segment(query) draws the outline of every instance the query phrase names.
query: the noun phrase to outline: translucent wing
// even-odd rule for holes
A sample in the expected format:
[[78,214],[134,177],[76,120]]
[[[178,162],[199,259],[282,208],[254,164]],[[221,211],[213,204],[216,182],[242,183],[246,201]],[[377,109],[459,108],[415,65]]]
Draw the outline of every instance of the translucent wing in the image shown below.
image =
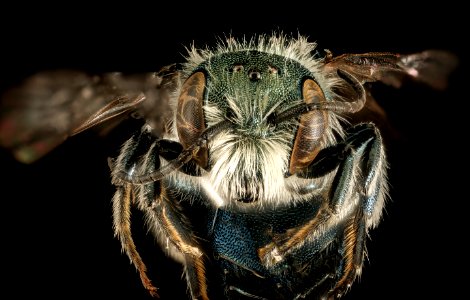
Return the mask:
[[441,90],[447,88],[447,81],[450,74],[456,67],[458,63],[457,57],[453,54],[446,51],[436,50],[429,50],[423,52],[407,55],[375,52],[360,54],[345,54],[335,57],[329,56],[324,67],[326,72],[331,72],[338,69],[344,70],[352,74],[362,83],[380,81],[386,84],[399,88],[405,80],[412,79],[426,84],[436,89]]
[[162,132],[164,125],[166,104],[169,92],[174,86],[173,81],[179,74],[178,69],[173,65],[163,68],[160,72],[131,75],[124,75],[120,73],[109,73],[98,76],[92,76],[82,72],[65,70],[40,72],[27,79],[20,85],[9,90],[2,96],[0,115],[0,146],[11,150],[16,158],[23,163],[30,163],[40,158],[62,142],[68,137],[99,124],[131,112],[138,112],[148,119],[149,124],[153,125],[157,134]]
[[[334,76],[340,70],[346,71],[357,79],[359,83],[364,84],[366,95],[366,101],[363,109],[357,113],[350,116],[352,122],[359,122],[367,120],[373,121],[386,132],[396,137],[398,134],[388,121],[386,112],[374,98],[369,85],[374,82],[380,82],[398,88],[402,86],[405,82],[413,81],[422,83],[438,90],[443,90],[447,87],[450,74],[454,71],[458,64],[457,56],[449,52],[440,50],[430,50],[422,52],[408,55],[380,52],[373,52],[361,54],[345,54],[335,57],[329,52],[325,60],[324,71]],[[350,99],[350,94],[355,92],[346,88],[338,92],[345,96],[344,99]]]

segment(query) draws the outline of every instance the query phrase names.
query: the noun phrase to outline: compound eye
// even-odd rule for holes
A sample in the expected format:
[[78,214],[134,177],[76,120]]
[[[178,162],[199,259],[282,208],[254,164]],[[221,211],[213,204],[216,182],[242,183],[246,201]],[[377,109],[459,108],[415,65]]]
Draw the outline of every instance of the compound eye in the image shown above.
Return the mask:
[[[328,115],[326,111],[318,110],[314,110],[301,115],[291,155],[289,170],[289,174],[294,174],[308,166],[315,158],[321,149],[324,142],[326,129],[328,126]],[[322,103],[327,101],[319,85],[313,79],[306,79],[302,86],[302,93],[305,103]]]
[[[185,81],[182,87],[178,102],[176,118],[176,124],[178,135],[182,144],[185,149],[195,144],[205,129],[204,113],[203,106],[203,99],[206,86],[206,78],[204,73],[200,72],[196,72]],[[202,146],[199,151],[193,155],[194,160],[203,168],[207,168],[208,156],[208,149]]]

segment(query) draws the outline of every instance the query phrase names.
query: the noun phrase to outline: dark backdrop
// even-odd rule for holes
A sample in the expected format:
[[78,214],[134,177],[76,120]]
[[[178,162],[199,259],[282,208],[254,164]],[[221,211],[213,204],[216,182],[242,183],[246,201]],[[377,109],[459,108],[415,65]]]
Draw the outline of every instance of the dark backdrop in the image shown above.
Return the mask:
[[[396,2],[392,5],[374,9],[364,6],[342,7],[338,4],[325,5],[285,3],[282,9],[261,5],[255,10],[252,3],[226,3],[224,7],[198,3],[177,5],[173,7],[110,7],[98,11],[94,6],[66,7],[26,7],[2,9],[1,44],[1,84],[2,90],[40,69],[71,68],[94,72],[121,71],[155,71],[160,67],[181,60],[187,46],[194,42],[196,46],[213,45],[218,37],[228,33],[238,36],[281,30],[286,33],[301,33],[336,54],[351,52],[384,51],[409,53],[434,48],[450,50],[464,58],[460,42],[465,39],[461,9],[445,2],[436,7],[411,7]],[[458,269],[464,269],[464,248],[460,246],[466,238],[462,208],[469,196],[463,195],[467,165],[463,111],[460,106],[468,97],[460,86],[464,70],[462,66],[451,78],[449,90],[442,92],[435,92],[421,86],[411,86],[399,91],[382,87],[377,88],[377,98],[387,110],[391,123],[400,135],[387,141],[387,150],[390,160],[391,201],[387,205],[383,221],[377,229],[372,230],[363,274],[344,299],[426,299],[440,292],[448,298],[459,295],[464,288],[460,283]],[[113,193],[106,160],[126,137],[117,135],[104,140],[91,131],[70,139],[43,159],[32,165],[22,165],[14,161],[6,151],[1,152],[1,203],[2,293],[10,293],[16,298],[79,298],[150,299],[129,259],[121,252],[119,242],[113,237],[110,200]],[[155,284],[160,288],[162,299],[183,299],[187,291],[180,266],[167,260],[142,228],[141,215],[135,211],[133,220],[136,237]]]

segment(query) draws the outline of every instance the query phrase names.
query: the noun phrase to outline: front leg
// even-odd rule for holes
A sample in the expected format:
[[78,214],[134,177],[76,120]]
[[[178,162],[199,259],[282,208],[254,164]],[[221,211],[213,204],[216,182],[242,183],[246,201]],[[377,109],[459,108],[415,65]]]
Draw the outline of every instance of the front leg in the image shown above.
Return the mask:
[[204,254],[202,250],[199,246],[195,235],[190,226],[181,215],[181,209],[178,204],[179,199],[175,199],[171,192],[162,187],[162,193],[159,200],[153,203],[147,214],[151,218],[154,231],[157,232],[157,237],[162,245],[166,245],[172,255],[180,258],[184,266],[187,282],[191,293],[192,299],[198,299],[205,300],[209,299],[207,290],[206,273],[206,263]]
[[[147,174],[152,172],[160,167],[160,156],[171,159],[178,155],[181,151],[182,147],[168,141],[156,140],[150,136],[150,132],[144,130],[141,134],[135,135],[124,144],[123,150],[118,158],[110,163],[113,171],[113,183],[118,187],[113,199],[113,211],[115,235],[120,239],[122,247],[140,274],[142,283],[152,296],[158,297],[157,289],[151,282],[146,273],[146,266],[138,252],[133,240],[131,230],[131,206],[135,205],[145,213],[149,225],[158,240],[163,247],[169,249],[168,254],[183,263],[191,293],[192,299],[208,300],[203,254],[199,247],[194,234],[182,214],[182,209],[179,205],[177,196],[170,192],[164,182],[158,181],[145,184],[135,184],[123,180],[119,175],[123,170],[132,175]],[[142,153],[142,148],[146,148],[146,153]]]
[[[351,128],[347,133],[345,140],[319,153],[317,157],[303,174],[307,178],[324,176],[336,169],[336,173],[330,183],[330,187],[323,203],[314,218],[302,226],[290,229],[286,234],[274,238],[274,241],[259,249],[258,253],[261,260],[267,268],[272,268],[280,262],[291,252],[302,247],[306,241],[312,241],[319,237],[329,228],[343,228],[341,232],[337,232],[337,238],[342,240],[342,245],[339,250],[342,258],[341,266],[334,275],[337,279],[337,283],[330,292],[331,296],[340,294],[348,287],[362,267],[364,251],[364,241],[369,227],[374,225],[378,222],[386,193],[386,163],[380,134],[373,124],[360,124]],[[339,223],[345,225],[338,227]]]
[[[386,171],[387,167],[385,157],[382,141],[379,132],[375,127],[371,127],[374,131],[374,137],[367,142],[364,146],[364,154],[363,158],[359,163],[360,171],[360,176],[356,182],[358,195],[358,202],[354,212],[347,221],[342,237],[342,246],[340,250],[342,254],[342,268],[338,269],[336,285],[330,290],[329,295],[330,299],[336,299],[342,296],[349,288],[356,277],[361,274],[365,251],[365,243],[369,227],[373,227],[379,222],[383,206],[388,192],[386,178]],[[367,124],[361,124],[354,128],[367,128]]]

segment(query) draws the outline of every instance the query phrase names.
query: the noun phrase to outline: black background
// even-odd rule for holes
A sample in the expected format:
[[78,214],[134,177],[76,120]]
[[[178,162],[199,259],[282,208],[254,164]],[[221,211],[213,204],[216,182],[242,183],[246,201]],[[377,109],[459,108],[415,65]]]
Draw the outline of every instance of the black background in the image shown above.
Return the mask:
[[[441,93],[422,86],[406,86],[402,91],[378,86],[376,97],[387,111],[392,125],[400,135],[386,140],[390,166],[391,201],[387,204],[383,221],[377,229],[372,230],[363,274],[344,299],[426,299],[442,292],[448,298],[459,297],[464,289],[459,269],[465,274],[466,252],[462,244],[467,238],[462,208],[469,197],[464,194],[467,169],[464,107],[469,95],[462,93],[464,52],[461,45],[466,38],[460,8],[444,2],[438,7],[421,6],[414,8],[394,2],[393,6],[372,9],[366,6],[343,7],[339,5],[295,4],[277,9],[260,4],[258,9],[251,8],[254,3],[227,3],[225,7],[196,3],[191,5],[126,7],[108,7],[104,10],[91,6],[6,8],[2,10],[1,43],[1,85],[2,91],[30,74],[43,69],[68,68],[100,73],[110,71],[155,71],[162,66],[183,60],[184,48],[194,42],[196,46],[214,45],[216,38],[231,33],[236,36],[269,33],[276,29],[295,35],[299,32],[335,54],[352,52],[383,51],[410,53],[434,48],[450,50],[460,56],[461,66],[451,78],[449,89]],[[1,178],[1,253],[2,293],[9,293],[15,298],[79,298],[150,299],[129,259],[121,252],[119,243],[113,236],[111,213],[111,198],[113,193],[106,158],[115,154],[120,142],[127,137],[123,129],[123,136],[116,135],[113,139],[100,138],[92,131],[73,137],[35,164],[23,165],[14,161],[3,148],[0,154]],[[184,299],[187,292],[180,266],[166,259],[143,228],[140,214],[135,211],[133,220],[137,242],[162,299]]]

